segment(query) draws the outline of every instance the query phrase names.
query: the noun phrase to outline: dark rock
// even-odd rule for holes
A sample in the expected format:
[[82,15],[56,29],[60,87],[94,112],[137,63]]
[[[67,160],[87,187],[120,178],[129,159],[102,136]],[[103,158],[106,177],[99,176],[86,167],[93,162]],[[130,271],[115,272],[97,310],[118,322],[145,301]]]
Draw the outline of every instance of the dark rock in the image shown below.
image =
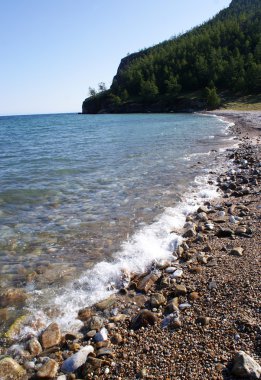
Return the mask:
[[115,344],[119,344],[123,342],[123,340],[122,336],[118,333],[117,333],[113,335],[110,340],[111,340],[111,343]]
[[230,252],[231,255],[238,256],[242,256],[243,254],[243,248],[241,247],[234,247]]
[[191,238],[196,236],[196,231],[194,227],[188,229],[183,233],[182,237],[183,235],[183,238]]
[[157,318],[154,313],[148,310],[145,309],[141,311],[131,320],[130,327],[131,329],[136,330],[142,327],[146,327],[149,325],[153,325],[156,323],[157,319]]
[[223,238],[232,237],[234,233],[234,231],[228,228],[221,228],[216,232],[216,236],[220,238]]
[[160,278],[161,274],[160,272],[152,272],[146,276],[139,281],[137,285],[137,290],[146,293],[150,290],[157,280]]
[[234,364],[232,370],[232,374],[240,378],[257,380],[260,379],[261,375],[261,368],[259,364],[251,357],[248,355],[243,351],[238,351],[240,352],[237,352],[234,358]]
[[103,347],[104,348],[100,348],[97,352],[97,356],[98,358],[104,356],[110,357],[113,358],[114,356],[114,354],[111,348]]
[[205,326],[209,325],[210,321],[210,318],[205,316],[201,316],[199,317],[198,317],[196,321],[197,323],[203,325],[201,326]]

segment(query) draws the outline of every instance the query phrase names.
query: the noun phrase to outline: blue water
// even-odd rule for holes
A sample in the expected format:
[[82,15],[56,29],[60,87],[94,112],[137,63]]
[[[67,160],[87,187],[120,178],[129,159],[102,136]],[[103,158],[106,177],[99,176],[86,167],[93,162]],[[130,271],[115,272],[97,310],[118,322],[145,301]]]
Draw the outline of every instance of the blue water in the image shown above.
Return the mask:
[[51,287],[60,282],[67,283],[95,264],[105,260],[110,262],[123,243],[145,226],[152,224],[167,207],[173,207],[183,200],[184,195],[190,187],[196,187],[195,177],[207,174],[210,169],[216,168],[220,148],[228,145],[227,125],[214,117],[182,114],[94,115],[59,114],[48,115],[0,117],[0,288],[13,286],[25,288],[29,291]]

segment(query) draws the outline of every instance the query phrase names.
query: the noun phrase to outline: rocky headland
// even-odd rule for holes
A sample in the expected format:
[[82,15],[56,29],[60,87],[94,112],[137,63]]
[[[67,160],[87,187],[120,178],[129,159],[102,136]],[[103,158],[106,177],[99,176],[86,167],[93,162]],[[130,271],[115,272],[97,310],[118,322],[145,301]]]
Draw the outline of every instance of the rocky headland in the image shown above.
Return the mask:
[[122,288],[113,296],[92,306],[79,310],[78,317],[83,323],[82,331],[62,333],[55,321],[37,336],[28,336],[8,349],[1,348],[0,365],[0,380],[51,379],[67,380],[80,379],[122,379],[203,380],[261,379],[260,283],[260,248],[261,244],[260,227],[261,222],[260,183],[261,175],[260,152],[260,113],[244,113],[222,112],[218,114],[236,122],[233,128],[238,146],[225,152],[229,166],[220,173],[213,173],[221,196],[212,202],[203,204],[195,213],[188,215],[182,231],[183,241],[169,261],[156,261],[144,274],[122,273]]

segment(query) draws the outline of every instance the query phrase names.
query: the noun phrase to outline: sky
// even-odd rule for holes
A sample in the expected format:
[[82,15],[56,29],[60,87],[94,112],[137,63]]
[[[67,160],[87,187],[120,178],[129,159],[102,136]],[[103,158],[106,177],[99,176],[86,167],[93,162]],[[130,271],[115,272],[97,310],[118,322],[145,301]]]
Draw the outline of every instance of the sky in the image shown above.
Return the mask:
[[231,0],[42,0],[0,0],[0,115],[81,112],[81,104],[88,95],[89,87],[97,88],[99,82],[104,82],[109,88],[121,59],[128,54],[156,44],[188,30],[206,21],[230,4]]

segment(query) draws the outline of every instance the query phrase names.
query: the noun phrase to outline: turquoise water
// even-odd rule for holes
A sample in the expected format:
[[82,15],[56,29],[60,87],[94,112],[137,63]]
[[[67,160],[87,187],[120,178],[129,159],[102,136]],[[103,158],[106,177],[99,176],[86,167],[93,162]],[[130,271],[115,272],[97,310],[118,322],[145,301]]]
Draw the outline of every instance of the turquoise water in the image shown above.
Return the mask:
[[220,148],[228,145],[227,125],[214,117],[181,114],[93,115],[60,114],[52,115],[18,116],[0,117],[0,288],[13,286],[25,288],[29,292],[51,288],[72,281],[97,263],[113,261],[115,253],[136,233],[146,226],[151,225],[169,207],[173,207],[184,200],[184,193],[201,185],[194,179],[207,174],[210,169],[216,168]]

